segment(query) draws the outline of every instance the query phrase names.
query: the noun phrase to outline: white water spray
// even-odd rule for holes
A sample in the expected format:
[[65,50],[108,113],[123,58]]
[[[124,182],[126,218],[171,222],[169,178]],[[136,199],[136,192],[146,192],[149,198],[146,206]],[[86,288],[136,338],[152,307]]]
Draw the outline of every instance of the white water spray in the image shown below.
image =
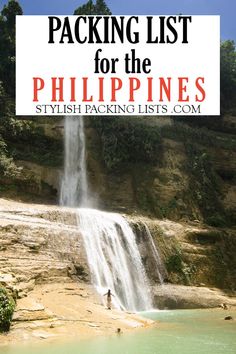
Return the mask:
[[65,120],[64,147],[65,151],[64,166],[64,172],[61,187],[60,201],[60,205],[73,207],[84,206],[88,206],[88,189],[86,167],[86,147],[84,129],[84,119],[82,116],[78,117],[72,117],[66,117]]
[[161,258],[153,240],[153,238],[150,231],[148,227],[145,223],[143,223],[144,225],[145,231],[148,238],[149,243],[150,243],[152,255],[155,262],[156,267],[155,268],[157,274],[160,282],[160,286],[164,284],[164,280],[163,275],[165,276],[167,273],[162,261],[161,262]]
[[113,301],[118,307],[133,311],[152,309],[152,304],[149,284],[142,262],[133,231],[125,219],[120,214],[105,212],[93,209],[78,209],[78,222],[83,238],[84,242],[93,283],[98,291],[102,296],[110,288],[114,296]]
[[[120,214],[110,213],[93,209],[85,209],[89,206],[88,197],[88,188],[86,168],[86,149],[83,117],[66,117],[65,122],[65,153],[64,174],[61,187],[60,204],[65,206],[76,207],[81,207],[77,211],[78,226],[81,232],[83,239],[91,274],[92,281],[98,291],[102,296],[109,288],[114,295],[113,302],[115,306],[124,309],[134,311],[147,310],[152,308],[151,294],[148,279],[142,261],[134,233],[128,223]],[[152,238],[149,231],[148,237]]]

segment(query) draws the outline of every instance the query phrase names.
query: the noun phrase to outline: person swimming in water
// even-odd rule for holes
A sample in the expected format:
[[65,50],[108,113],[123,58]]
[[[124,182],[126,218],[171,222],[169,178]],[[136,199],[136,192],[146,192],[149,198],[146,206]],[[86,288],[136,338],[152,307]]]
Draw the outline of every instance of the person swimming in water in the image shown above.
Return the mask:
[[108,291],[105,295],[104,293],[104,296],[107,296],[107,307],[110,311],[111,310],[111,306],[112,298],[110,297],[114,296],[111,292],[111,291],[109,288]]

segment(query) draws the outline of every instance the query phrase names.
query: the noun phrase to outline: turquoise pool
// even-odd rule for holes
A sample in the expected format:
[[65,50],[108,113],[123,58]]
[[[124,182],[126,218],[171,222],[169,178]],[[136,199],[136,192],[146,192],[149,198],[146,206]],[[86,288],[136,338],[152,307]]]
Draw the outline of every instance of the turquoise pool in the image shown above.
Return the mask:
[[230,313],[233,317],[236,311],[212,310],[176,310],[172,311],[159,311],[148,313],[144,313],[143,315],[158,321],[154,328],[135,331],[131,333],[97,338],[61,345],[55,343],[26,347],[16,348],[12,347],[0,348],[0,352],[6,354],[37,354],[41,353],[46,354],[231,354],[236,353],[236,321],[225,321],[224,317]]

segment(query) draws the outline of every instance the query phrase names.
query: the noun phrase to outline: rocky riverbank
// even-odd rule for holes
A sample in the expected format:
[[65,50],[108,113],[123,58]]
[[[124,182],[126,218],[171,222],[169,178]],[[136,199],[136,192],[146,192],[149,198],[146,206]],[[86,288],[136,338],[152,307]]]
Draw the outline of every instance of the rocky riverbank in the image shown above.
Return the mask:
[[216,288],[200,287],[167,284],[162,286],[155,286],[153,290],[154,296],[154,305],[160,309],[182,309],[211,308],[215,308],[219,307],[223,304],[227,304],[226,308],[236,307],[236,299],[235,294],[226,292]]
[[0,335],[0,346],[3,345],[43,341],[66,340],[81,339],[96,335],[108,335],[115,334],[119,327],[123,333],[125,333],[136,328],[140,328],[152,325],[153,321],[131,314],[116,310],[107,310],[105,306],[101,303],[101,299],[96,295],[92,287],[83,283],[58,283],[38,285],[23,298],[18,300],[16,310],[13,319],[11,331],[7,334]]
[[11,330],[9,334],[0,336],[1,345],[25,341],[50,340],[57,338],[86,337],[91,335],[106,334],[115,334],[118,327],[123,331],[150,325],[153,322],[134,315],[116,310],[108,311],[89,283],[89,273],[85,254],[78,229],[76,225],[76,216],[74,210],[52,206],[25,204],[1,199],[0,204],[0,284],[17,298],[17,304],[13,319]]

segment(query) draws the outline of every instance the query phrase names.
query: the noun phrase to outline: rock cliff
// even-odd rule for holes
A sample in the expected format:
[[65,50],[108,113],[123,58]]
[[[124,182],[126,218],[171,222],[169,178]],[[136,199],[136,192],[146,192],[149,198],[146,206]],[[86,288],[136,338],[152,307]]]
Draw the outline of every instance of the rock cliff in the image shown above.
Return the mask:
[[[161,307],[174,307],[171,298],[173,284],[176,284],[174,290],[177,307],[199,307],[216,306],[223,302],[234,304],[233,297],[235,293],[235,259],[231,259],[231,254],[235,252],[236,243],[231,231],[219,230],[194,223],[179,223],[166,220],[159,220],[137,215],[126,216],[135,232],[144,264],[153,289],[153,293],[155,297],[155,305]],[[27,296],[37,285],[55,283],[90,283],[90,276],[86,257],[80,233],[76,223],[76,215],[74,209],[42,205],[18,203],[0,199],[0,283],[9,289],[17,299]],[[160,257],[158,266],[150,249],[146,226],[149,228]],[[203,292],[202,287],[221,288],[220,292]],[[190,300],[185,298],[187,287],[193,287],[189,294],[201,294],[197,297],[193,295]],[[161,285],[156,266],[164,279],[164,284]],[[169,296],[164,295],[169,292]],[[162,299],[166,297],[166,302]]]

